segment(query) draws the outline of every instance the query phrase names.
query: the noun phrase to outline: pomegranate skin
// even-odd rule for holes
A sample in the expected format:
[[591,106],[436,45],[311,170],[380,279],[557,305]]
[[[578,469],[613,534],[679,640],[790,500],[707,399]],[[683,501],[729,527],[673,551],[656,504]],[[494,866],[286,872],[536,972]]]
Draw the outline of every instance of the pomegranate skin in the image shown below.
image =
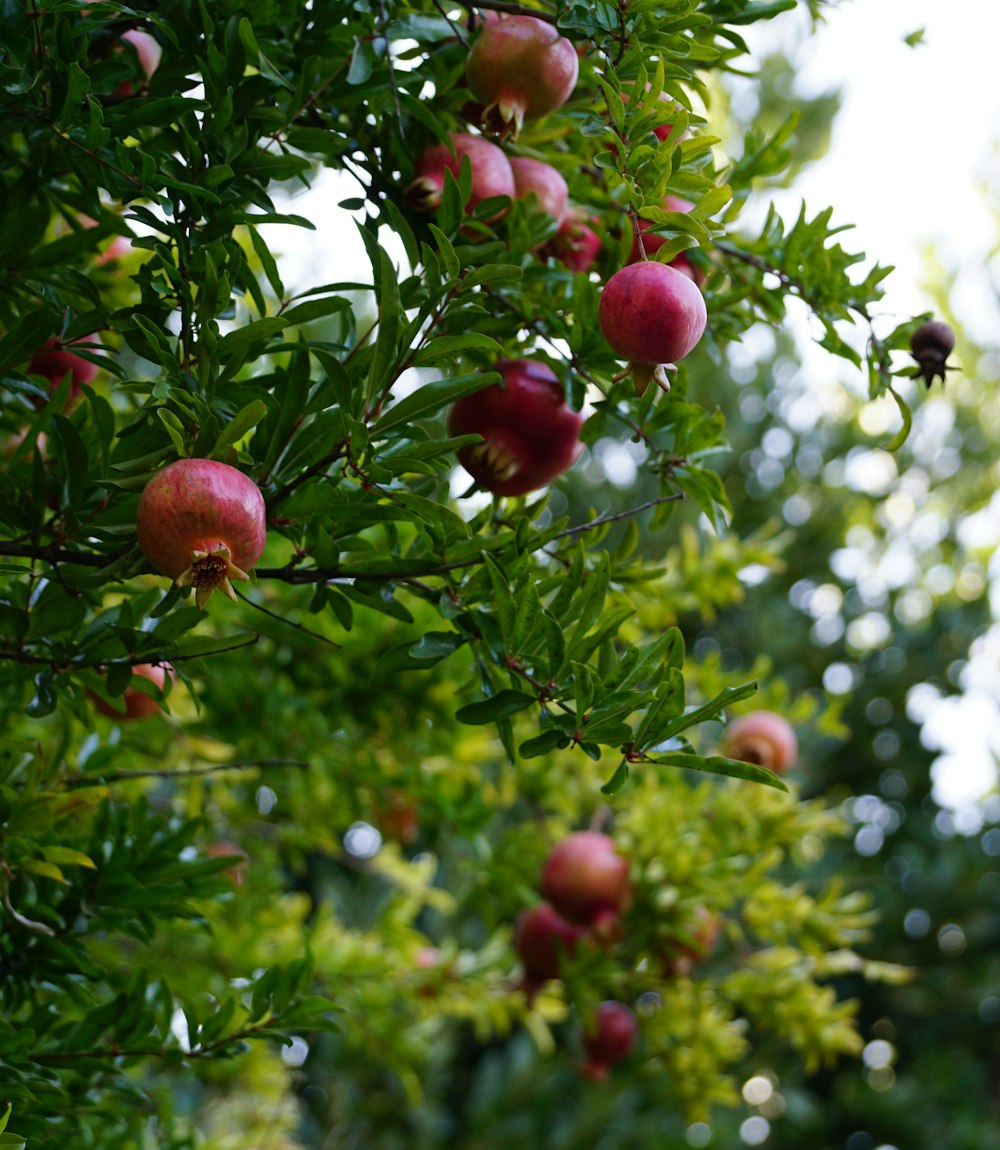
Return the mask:
[[458,449],[458,460],[481,486],[498,495],[511,496],[522,495],[548,484],[572,466],[583,448],[578,436],[585,417],[568,406],[559,380],[546,364],[529,360],[503,360],[496,364],[504,379],[504,386],[496,384],[457,400],[451,411],[448,427],[450,435],[480,434],[484,443]]
[[485,127],[503,138],[516,139],[524,120],[537,118],[557,109],[568,99],[577,82],[579,58],[573,45],[550,24],[531,16],[514,15],[499,21],[489,23],[472,45],[466,67],[466,82],[476,98],[484,104],[483,121]]
[[[135,720],[148,718],[161,711],[161,704],[148,695],[132,686],[127,686],[119,701],[124,705],[124,712],[96,694],[91,696],[96,710],[109,717],[121,720]],[[141,677],[147,679],[162,691],[168,678],[173,681],[175,674],[172,666],[168,664],[138,664],[132,667],[133,677]]]
[[653,377],[667,390],[663,367],[685,357],[699,342],[707,324],[707,311],[703,296],[692,280],[676,269],[655,261],[643,261],[623,267],[609,279],[602,293],[599,305],[599,321],[605,337],[617,355],[630,361],[635,379],[636,390],[641,394]]
[[[118,46],[118,51],[128,50],[122,45],[127,44],[135,51],[146,82],[142,90],[145,91],[162,58],[162,47],[151,33],[138,29],[131,29],[122,33],[120,39],[123,44]],[[134,84],[127,80],[122,82],[114,92],[115,97],[127,98],[136,94]]]
[[540,888],[543,895],[568,922],[585,927],[599,926],[604,933],[631,899],[628,860],[615,852],[613,838],[600,832],[583,831],[570,834],[553,848],[543,865]]
[[770,711],[758,710],[741,715],[728,724],[723,737],[722,748],[727,757],[763,766],[777,773],[781,773],[793,766],[798,754],[797,740],[794,729],[782,716]]
[[588,272],[598,257],[602,244],[600,236],[589,226],[587,213],[577,208],[569,210],[560,222],[556,234],[545,247],[545,253],[550,254],[560,261],[572,272]]
[[606,1078],[609,1067],[628,1056],[634,1046],[638,1031],[638,1024],[634,1012],[625,1004],[615,1001],[605,1001],[597,1007],[592,1027],[583,1032],[582,1043],[587,1059],[583,1072],[592,1079],[599,1080]]
[[[513,173],[508,159],[499,147],[481,137],[454,131],[449,137],[454,154],[447,144],[430,145],[421,152],[416,165],[417,178],[406,188],[405,195],[411,206],[418,210],[427,211],[435,209],[441,201],[446,169],[457,178],[460,170],[462,157],[467,156],[470,162],[472,178],[470,198],[465,206],[470,211],[485,199],[496,196],[515,197],[516,191]],[[502,216],[501,212],[490,218],[494,221]]]
[[260,490],[242,471],[223,463],[204,459],[181,459],[167,466],[151,479],[141,494],[135,519],[139,546],[153,567],[175,580],[177,587],[195,586],[197,606],[204,607],[213,590],[218,589],[235,601],[231,579],[249,580],[248,573],[262,554],[266,540],[266,509]]
[[[71,377],[70,405],[80,397],[82,385],[91,383],[99,370],[96,364],[79,356],[63,347],[58,339],[54,337],[47,340],[43,346],[32,356],[28,366],[28,373],[40,375],[47,379],[52,390],[56,389],[68,373]],[[89,342],[94,338],[90,336],[85,342]]]
[[549,980],[560,978],[563,959],[573,956],[586,934],[582,928],[566,922],[549,903],[543,902],[520,914],[515,925],[514,947],[524,966],[526,985],[536,987]]
[[548,214],[558,223],[565,217],[568,207],[568,187],[566,181],[557,170],[545,162],[526,157],[511,157],[509,161],[514,177],[516,198],[525,198],[533,193],[536,198],[537,207]]

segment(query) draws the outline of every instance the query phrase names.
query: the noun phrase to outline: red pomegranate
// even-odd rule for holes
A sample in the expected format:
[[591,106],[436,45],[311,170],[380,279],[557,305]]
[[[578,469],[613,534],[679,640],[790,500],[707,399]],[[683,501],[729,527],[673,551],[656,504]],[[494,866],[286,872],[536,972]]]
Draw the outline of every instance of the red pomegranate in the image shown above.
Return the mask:
[[503,377],[503,385],[495,384],[458,400],[452,408],[448,426],[450,435],[481,434],[484,443],[458,449],[458,460],[481,486],[496,494],[515,497],[550,483],[573,464],[583,448],[578,436],[585,417],[567,405],[562,387],[552,370],[544,363],[522,359],[501,361],[496,365]]
[[558,223],[564,218],[568,207],[568,186],[562,175],[553,167],[545,162],[527,157],[515,157],[510,158],[509,162],[513,173],[517,198],[526,198],[530,195],[534,195],[538,209],[547,213]]
[[553,848],[543,866],[540,888],[543,895],[567,921],[581,926],[605,929],[630,902],[629,861],[615,852],[613,838],[593,830],[571,833]]
[[609,1067],[628,1056],[634,1046],[638,1031],[638,1024],[634,1012],[625,1004],[615,1001],[605,1001],[597,1007],[592,1025],[584,1030],[582,1043],[587,1059],[583,1069],[585,1075],[598,1081],[606,1078]]
[[248,580],[248,573],[260,557],[266,542],[265,504],[259,488],[241,471],[224,463],[205,459],[181,459],[167,466],[150,480],[140,496],[136,517],[138,543],[145,556],[158,571],[174,579],[177,587],[194,586],[197,605],[202,608],[215,588],[236,601],[231,579]]
[[[50,383],[50,390],[55,390],[67,374],[71,375],[70,405],[79,399],[82,385],[91,383],[98,371],[98,365],[68,350],[64,347],[59,339],[54,337],[47,340],[43,346],[32,357],[28,366],[28,373],[43,376]],[[89,336],[81,342],[90,343],[95,337]]]
[[597,233],[589,226],[588,218],[588,213],[578,208],[570,208],[561,220],[555,236],[545,245],[544,254],[552,255],[573,272],[588,272],[593,265],[600,251],[601,240]]
[[560,978],[563,960],[575,954],[586,934],[586,930],[565,921],[549,903],[543,902],[521,913],[515,925],[514,947],[524,966],[526,988],[536,988],[547,980]]
[[[140,90],[145,91],[162,58],[162,48],[153,35],[140,29],[130,29],[122,33],[116,51],[134,51],[146,82]],[[133,81],[125,80],[116,88],[114,95],[123,99],[137,94]]]
[[795,731],[785,718],[771,711],[759,710],[744,714],[731,721],[726,728],[722,742],[723,753],[730,758],[763,766],[777,773],[785,771],[794,764],[798,751]]
[[[416,165],[417,176],[404,192],[412,208],[423,211],[433,210],[440,204],[446,169],[458,177],[463,155],[468,157],[472,173],[471,193],[465,208],[471,212],[482,200],[497,196],[515,197],[516,191],[514,178],[509,161],[500,148],[484,138],[461,132],[453,132],[449,134],[450,146],[443,144],[430,145],[421,152]],[[504,212],[500,212],[490,220],[498,219]]]
[[[161,704],[149,695],[130,685],[125,690],[120,699],[110,702],[94,693],[91,697],[96,709],[102,714],[121,720],[133,720],[149,718],[161,710]],[[175,676],[173,667],[168,664],[137,664],[132,667],[133,677],[141,677],[152,683],[158,690],[163,691],[168,678],[172,683]]]
[[472,45],[466,67],[467,82],[475,97],[484,104],[483,124],[502,138],[516,138],[524,120],[537,118],[557,109],[569,98],[577,82],[579,58],[571,42],[560,34],[554,25],[531,16],[514,15],[499,21],[488,23]]
[[605,285],[599,304],[599,321],[605,337],[617,355],[630,361],[637,394],[643,394],[652,378],[665,390],[670,390],[663,368],[687,355],[699,342],[707,323],[707,312],[703,296],[691,279],[675,269],[654,260],[630,264],[616,272]]

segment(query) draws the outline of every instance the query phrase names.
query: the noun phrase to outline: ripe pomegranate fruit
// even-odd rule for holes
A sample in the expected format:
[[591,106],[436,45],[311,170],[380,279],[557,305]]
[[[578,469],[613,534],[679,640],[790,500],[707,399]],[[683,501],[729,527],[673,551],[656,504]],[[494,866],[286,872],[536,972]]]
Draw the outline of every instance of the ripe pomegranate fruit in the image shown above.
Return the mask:
[[919,374],[929,388],[936,377],[940,377],[943,383],[949,368],[946,362],[955,345],[955,338],[952,329],[942,321],[930,320],[920,325],[911,336],[910,344],[911,352],[919,367]]
[[515,157],[509,159],[514,178],[516,197],[522,199],[534,194],[538,209],[547,213],[558,223],[565,217],[568,206],[568,186],[562,175],[553,167],[545,162],[526,157]]
[[[43,376],[50,383],[50,390],[54,390],[60,385],[67,374],[71,375],[71,387],[68,406],[72,406],[80,397],[82,385],[91,383],[98,371],[98,365],[66,349],[58,338],[52,337],[33,355],[28,365],[28,373]],[[82,342],[89,342],[95,337],[91,336]]]
[[544,253],[554,256],[573,272],[588,272],[598,256],[601,246],[601,239],[588,223],[588,214],[581,209],[573,208],[568,210],[562,219],[555,235],[545,246]]
[[[132,686],[127,686],[119,700],[111,702],[95,694],[91,696],[96,709],[102,714],[121,720],[133,720],[149,718],[161,710],[161,704],[149,695]],[[175,676],[173,667],[168,664],[138,664],[132,667],[133,677],[143,677],[163,692],[168,679],[172,682]]]
[[615,852],[613,839],[604,833],[584,831],[570,834],[553,848],[543,866],[540,888],[543,895],[568,922],[601,931],[606,929],[630,902],[629,861]]
[[634,1046],[638,1031],[638,1024],[634,1012],[625,1004],[615,1001],[604,1001],[597,1007],[592,1025],[583,1031],[582,1043],[587,1059],[582,1070],[586,1076],[598,1081],[606,1079],[609,1067],[628,1056]]
[[515,925],[514,947],[524,966],[524,986],[530,991],[542,985],[546,981],[560,977],[563,961],[576,953],[586,933],[584,929],[569,923],[546,901],[520,914]]
[[205,459],[181,459],[167,466],[150,480],[141,494],[136,515],[137,543],[154,568],[175,580],[177,587],[194,586],[198,607],[204,607],[213,590],[218,589],[235,601],[231,579],[248,580],[248,573],[262,553],[266,540],[265,504],[259,489],[244,473],[224,463]]
[[605,337],[616,354],[630,361],[636,392],[642,396],[652,378],[665,390],[669,390],[664,368],[688,354],[699,342],[707,323],[707,312],[703,296],[691,279],[675,269],[654,261],[645,261],[625,266],[614,274],[605,285],[599,304],[599,321]]
[[727,757],[763,766],[777,773],[781,773],[793,765],[797,756],[797,740],[793,727],[781,716],[768,710],[758,710],[741,715],[729,723],[723,735],[722,750]]
[[524,120],[538,118],[560,107],[568,99],[576,84],[579,66],[579,58],[571,42],[560,34],[553,25],[531,16],[513,15],[499,21],[488,23],[471,47],[466,67],[466,82],[476,98],[484,104],[483,125],[503,139],[516,139]]
[[[145,80],[140,91],[145,92],[152,77],[159,65],[162,57],[162,47],[151,33],[138,29],[129,29],[121,34],[119,43],[114,50],[119,51],[134,50]],[[127,98],[137,94],[133,81],[125,80],[113,91],[116,97]]]
[[567,405],[563,389],[553,371],[543,362],[520,360],[502,360],[496,365],[503,377],[503,385],[495,384],[458,400],[451,410],[448,426],[450,435],[481,434],[484,443],[458,449],[458,460],[481,486],[496,494],[515,497],[550,483],[573,464],[583,448],[578,437],[585,418]]
[[[470,197],[465,206],[469,212],[483,200],[497,196],[515,197],[516,193],[514,178],[509,161],[500,148],[484,138],[461,132],[453,132],[449,134],[450,146],[443,144],[430,145],[421,152],[416,165],[417,176],[405,190],[405,196],[412,207],[421,211],[434,210],[440,203],[447,169],[457,178],[463,156],[468,156],[472,177]],[[491,222],[503,215],[502,211],[491,217]]]

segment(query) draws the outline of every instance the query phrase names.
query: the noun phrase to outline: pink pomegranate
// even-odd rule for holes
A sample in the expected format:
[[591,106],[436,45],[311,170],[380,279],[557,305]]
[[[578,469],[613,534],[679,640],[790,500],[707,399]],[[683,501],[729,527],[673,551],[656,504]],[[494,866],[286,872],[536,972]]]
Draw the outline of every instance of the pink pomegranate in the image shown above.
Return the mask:
[[[121,34],[117,51],[134,51],[146,80],[140,91],[145,91],[162,58],[162,47],[151,33],[138,29],[129,29]],[[137,91],[131,80],[126,80],[121,83],[114,92],[115,96],[125,98],[135,95]]]
[[[33,355],[28,366],[28,373],[43,376],[50,383],[50,390],[54,390],[60,385],[67,374],[71,375],[70,405],[80,398],[82,385],[91,383],[99,370],[96,364],[68,350],[56,337],[47,340],[40,350]],[[90,343],[95,337],[91,335],[81,342]]]
[[540,888],[543,895],[566,920],[575,924],[604,931],[628,904],[631,898],[628,860],[615,852],[614,841],[610,836],[595,831],[583,831],[570,834],[553,848],[543,866]]
[[229,858],[233,860],[231,865],[220,872],[228,878],[236,886],[245,885],[249,863],[249,856],[246,850],[238,844],[230,840],[221,839],[208,845],[204,851],[205,856],[211,858]]
[[488,23],[472,45],[466,67],[467,82],[475,97],[484,104],[483,122],[487,129],[503,138],[516,138],[525,119],[537,118],[557,109],[569,98],[577,82],[579,58],[571,42],[560,34],[554,25],[530,16],[514,15],[499,21]]
[[638,1024],[634,1012],[625,1004],[615,1001],[605,1001],[597,1007],[592,1025],[584,1030],[582,1043],[587,1059],[583,1069],[586,1076],[599,1081],[606,1078],[609,1068],[615,1063],[625,1058],[633,1049],[638,1031]]
[[553,167],[545,162],[526,157],[510,157],[509,161],[514,177],[516,198],[523,198],[534,195],[538,209],[547,213],[558,223],[564,218],[568,207],[568,186],[562,175]]
[[578,437],[585,418],[567,405],[561,384],[547,364],[529,360],[501,360],[497,365],[505,383],[495,384],[458,400],[452,408],[448,426],[450,435],[480,434],[485,442],[458,450],[458,460],[481,486],[494,493],[507,496],[521,495],[550,483],[573,464],[583,448]]
[[555,236],[545,245],[544,254],[552,255],[573,272],[588,272],[593,265],[600,251],[601,239],[588,223],[588,213],[578,208],[570,208],[561,220]]
[[194,586],[197,606],[204,607],[213,590],[218,589],[235,601],[231,579],[248,581],[248,573],[260,557],[266,542],[265,504],[258,487],[241,471],[224,463],[205,459],[181,459],[167,466],[150,480],[138,501],[136,528],[139,546],[154,568],[173,579],[178,587]]
[[[161,710],[161,704],[149,695],[133,686],[128,686],[120,698],[111,702],[95,694],[91,696],[96,709],[102,714],[121,720],[133,720],[149,718]],[[168,680],[173,681],[175,674],[172,666],[168,664],[137,664],[132,667],[133,677],[144,678],[153,684],[159,691],[163,691]]]
[[544,902],[521,913],[515,926],[514,947],[523,964],[525,973],[524,983],[527,988],[536,988],[546,981],[560,977],[564,959],[575,955],[586,934],[586,930],[565,921],[549,903]]
[[795,731],[785,718],[771,711],[759,710],[741,715],[729,723],[723,736],[722,750],[727,757],[763,766],[777,773],[785,771],[794,764],[798,751]]
[[642,395],[653,378],[665,390],[669,390],[664,368],[687,355],[699,342],[707,323],[707,312],[703,296],[693,281],[676,269],[653,260],[628,265],[616,272],[605,285],[599,304],[599,321],[605,337],[617,355],[630,361],[637,394]]
[[[423,211],[433,210],[440,204],[446,169],[458,178],[463,155],[468,157],[472,176],[471,193],[465,208],[471,212],[482,200],[497,196],[515,197],[516,192],[514,176],[508,159],[499,147],[481,137],[455,131],[449,135],[451,147],[445,144],[430,145],[419,155],[416,166],[417,176],[404,193],[413,208]],[[492,220],[498,219],[504,212],[499,212]]]

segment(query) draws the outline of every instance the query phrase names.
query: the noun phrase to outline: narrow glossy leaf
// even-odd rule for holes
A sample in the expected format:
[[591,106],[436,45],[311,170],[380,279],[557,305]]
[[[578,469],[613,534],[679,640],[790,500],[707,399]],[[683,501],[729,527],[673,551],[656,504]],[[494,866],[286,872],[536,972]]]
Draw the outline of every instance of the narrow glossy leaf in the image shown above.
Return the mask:
[[484,700],[464,706],[457,711],[455,717],[461,723],[472,725],[481,725],[501,720],[529,707],[537,702],[534,696],[523,692],[508,689],[499,691],[496,695]]
[[759,765],[726,758],[721,756],[712,756],[707,758],[687,752],[667,752],[650,756],[649,761],[665,765],[707,772],[767,785],[781,791],[788,792],[788,786],[773,772]]

